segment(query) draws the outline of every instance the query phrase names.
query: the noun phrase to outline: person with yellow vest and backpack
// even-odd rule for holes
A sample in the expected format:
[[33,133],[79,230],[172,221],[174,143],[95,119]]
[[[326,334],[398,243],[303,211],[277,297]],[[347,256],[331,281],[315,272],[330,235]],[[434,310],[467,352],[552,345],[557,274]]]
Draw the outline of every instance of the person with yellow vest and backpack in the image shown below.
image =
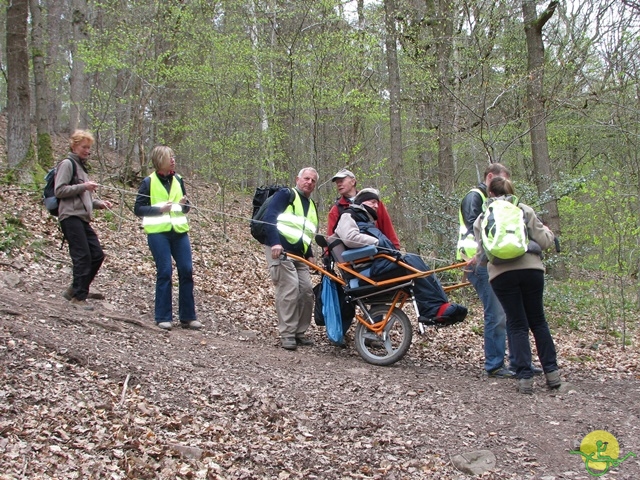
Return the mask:
[[186,215],[190,208],[182,178],[175,173],[175,158],[173,150],[166,146],[156,146],[151,153],[151,160],[155,171],[143,180],[139,188],[134,209],[135,216],[141,217],[144,230],[147,235],[148,244],[156,264],[155,321],[158,327],[164,330],[172,330],[172,257],[175,261],[179,280],[179,303],[178,308],[179,320],[182,327],[197,330],[203,325],[196,319],[191,245],[188,234],[189,226]]
[[280,255],[289,252],[307,259],[314,257],[311,245],[318,228],[318,214],[315,203],[309,198],[317,185],[318,173],[314,168],[308,167],[301,170],[295,180],[296,188],[283,188],[273,195],[263,217],[267,237],[265,245],[265,252],[270,275],[275,288],[278,325],[282,348],[289,350],[296,350],[297,346],[313,345],[313,340],[304,335],[311,322],[314,299],[309,267],[301,261],[296,261]]
[[474,236],[473,225],[475,221],[483,212],[483,206],[487,197],[487,186],[494,177],[498,176],[509,178],[510,173],[506,166],[499,163],[491,163],[484,172],[484,181],[474,188],[470,190],[462,200],[459,215],[460,228],[457,246],[457,260],[462,261],[466,260],[470,262],[465,270],[466,278],[470,281],[477,293],[483,305],[484,321],[484,328],[485,372],[489,377],[502,378],[515,378],[515,373],[506,368],[504,364],[506,348],[506,317],[501,305],[494,293],[489,282],[487,268],[487,258],[476,263],[474,258],[477,250],[477,244]]
[[[477,293],[483,305],[484,325],[485,375],[492,378],[515,378],[512,361],[514,352],[509,352],[510,363],[507,369],[504,363],[506,350],[507,322],[505,313],[489,282],[487,266],[488,260],[484,255],[480,260],[475,257],[477,250],[477,244],[474,236],[473,225],[476,220],[483,212],[483,206],[487,198],[487,187],[493,178],[497,177],[510,178],[510,173],[507,167],[499,163],[492,163],[484,170],[484,181],[474,188],[470,190],[462,200],[459,215],[460,228],[457,246],[457,261],[468,260],[469,262],[465,270],[466,278],[470,281]],[[535,375],[540,375],[543,370],[531,365],[532,370]]]

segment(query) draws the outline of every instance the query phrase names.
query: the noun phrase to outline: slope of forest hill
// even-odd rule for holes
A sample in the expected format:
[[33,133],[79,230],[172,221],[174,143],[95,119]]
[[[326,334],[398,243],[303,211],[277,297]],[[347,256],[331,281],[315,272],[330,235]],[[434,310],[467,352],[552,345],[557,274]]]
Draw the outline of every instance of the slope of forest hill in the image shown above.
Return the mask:
[[[631,319],[626,348],[597,328],[577,330],[554,326],[554,311],[549,312],[563,377],[570,383],[560,392],[549,392],[537,377],[533,396],[518,395],[513,381],[486,379],[482,374],[481,305],[470,290],[455,292],[454,299],[468,305],[471,313],[465,323],[416,336],[407,356],[392,367],[375,367],[363,362],[351,346],[340,350],[328,344],[323,329],[312,325],[310,332],[317,345],[292,352],[279,349],[273,295],[261,248],[248,234],[249,196],[238,196],[222,209],[215,187],[187,177],[188,192],[196,207],[190,215],[198,313],[205,330],[161,332],[153,324],[154,267],[139,221],[131,214],[135,189],[104,186],[98,194],[114,202],[113,212],[98,212],[94,224],[108,256],[93,287],[106,294],[106,301],[93,301],[95,312],[76,310],[60,296],[70,280],[70,262],[55,220],[41,208],[38,191],[15,185],[1,185],[0,294],[0,479],[107,478],[165,479],[182,478],[462,479],[471,477],[453,467],[452,455],[488,449],[496,456],[496,465],[480,478],[501,479],[590,479],[581,458],[571,453],[592,430],[607,430],[619,440],[620,456],[630,451],[640,455],[640,385],[637,319]],[[622,479],[640,478],[640,457],[630,458],[619,464],[610,475]]]

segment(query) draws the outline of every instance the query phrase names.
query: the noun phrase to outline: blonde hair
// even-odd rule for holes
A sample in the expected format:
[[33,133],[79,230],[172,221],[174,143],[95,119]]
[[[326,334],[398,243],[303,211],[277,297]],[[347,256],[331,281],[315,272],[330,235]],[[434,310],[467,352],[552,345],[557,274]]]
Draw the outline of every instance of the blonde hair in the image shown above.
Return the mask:
[[170,147],[164,146],[157,146],[152,149],[151,155],[151,161],[153,166],[156,171],[160,169],[162,165],[172,157],[174,156],[174,151]]
[[74,131],[70,137],[69,144],[71,151],[76,146],[85,140],[89,140],[92,145],[95,141],[93,135],[88,131],[79,129]]

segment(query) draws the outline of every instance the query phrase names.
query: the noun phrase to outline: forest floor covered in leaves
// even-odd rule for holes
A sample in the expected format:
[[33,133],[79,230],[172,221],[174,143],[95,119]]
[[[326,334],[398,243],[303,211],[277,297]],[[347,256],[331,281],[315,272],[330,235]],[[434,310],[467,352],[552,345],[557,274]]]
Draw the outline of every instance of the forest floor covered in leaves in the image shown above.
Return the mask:
[[547,391],[542,378],[537,378],[533,396],[517,394],[514,381],[484,378],[481,305],[471,290],[458,290],[453,298],[469,306],[470,314],[464,323],[415,336],[406,358],[389,368],[367,365],[350,345],[344,350],[329,345],[323,329],[312,325],[309,333],[317,345],[292,352],[279,348],[273,294],[261,248],[248,234],[249,197],[228,200],[224,209],[214,187],[187,181],[188,194],[196,206],[191,216],[198,317],[206,325],[202,331],[160,331],[153,322],[154,266],[140,225],[131,212],[135,196],[104,188],[99,193],[116,204],[112,213],[99,212],[94,224],[108,256],[93,287],[107,296],[103,301],[90,300],[95,311],[77,310],[60,296],[71,279],[70,261],[54,219],[39,205],[39,193],[15,186],[0,187],[4,231],[0,267],[0,479],[126,479],[259,479],[263,478],[292,479],[454,479],[471,478],[453,466],[451,456],[488,449],[496,456],[496,466],[480,478],[503,479],[591,479],[580,456],[570,453],[590,431],[607,430],[618,440],[621,455],[634,451],[639,457],[627,459],[603,478],[640,479],[640,391],[638,318],[631,319],[627,348],[597,328],[554,328],[553,312],[549,312],[563,377],[570,385],[561,393]]

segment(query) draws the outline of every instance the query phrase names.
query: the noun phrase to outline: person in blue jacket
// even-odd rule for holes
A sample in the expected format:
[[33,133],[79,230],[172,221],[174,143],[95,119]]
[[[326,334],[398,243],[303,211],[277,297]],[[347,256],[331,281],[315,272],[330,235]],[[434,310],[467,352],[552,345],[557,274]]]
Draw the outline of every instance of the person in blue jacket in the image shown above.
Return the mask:
[[313,340],[304,335],[311,322],[314,299],[309,267],[305,264],[282,255],[287,252],[309,259],[313,257],[311,243],[318,228],[318,214],[315,203],[310,198],[318,179],[318,172],[310,166],[301,170],[295,180],[295,188],[285,188],[275,193],[263,216],[267,237],[265,252],[271,279],[275,287],[278,325],[282,348],[295,351],[298,345],[313,345]]

